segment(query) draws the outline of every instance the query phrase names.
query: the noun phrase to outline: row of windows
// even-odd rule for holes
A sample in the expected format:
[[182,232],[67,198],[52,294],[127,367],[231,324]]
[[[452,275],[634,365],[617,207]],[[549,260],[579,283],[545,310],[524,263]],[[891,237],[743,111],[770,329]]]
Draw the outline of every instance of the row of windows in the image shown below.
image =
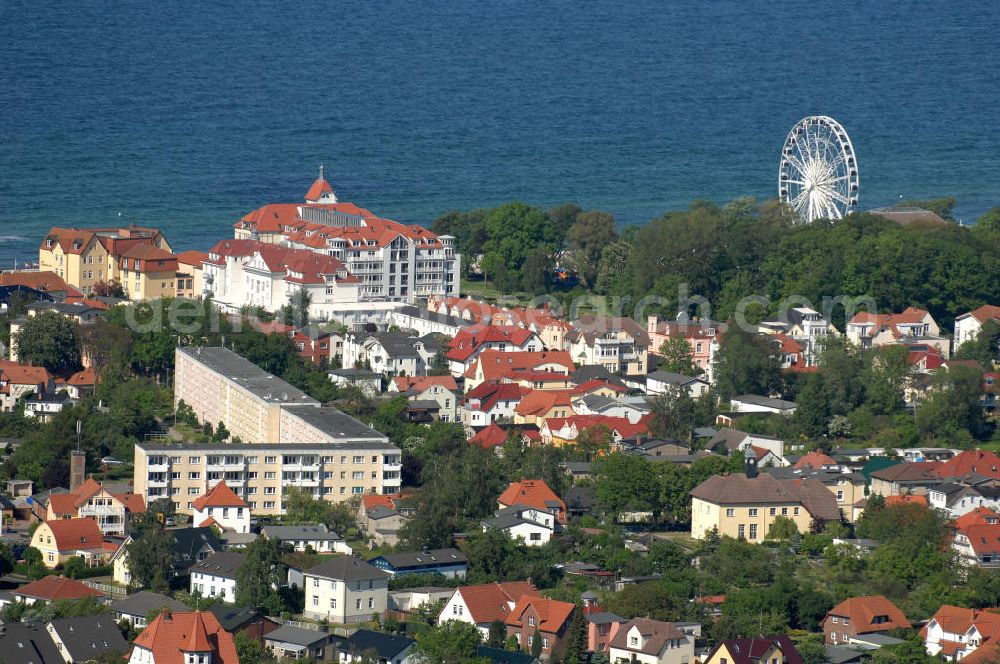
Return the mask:
[[[332,464],[337,463],[338,457],[329,455],[318,457],[287,455],[282,455],[282,463],[286,465],[307,465]],[[213,456],[207,456],[207,465],[253,465],[259,463],[259,456]],[[149,456],[148,465],[183,464],[183,456]],[[367,456],[363,455],[354,455],[350,457],[352,464],[365,464]],[[200,465],[203,457],[197,456],[190,456],[187,460],[188,465]],[[268,455],[264,457],[264,464],[278,464],[278,456]],[[339,464],[348,464],[348,455],[340,455]],[[372,455],[369,462],[375,464],[379,463],[379,455]],[[385,463],[392,463],[395,457],[387,456],[383,459]]]
[[[759,513],[759,508],[749,508],[748,512],[750,517],[757,517]],[[735,517],[735,508],[726,508],[726,517]],[[780,512],[781,516],[787,516],[789,513],[789,507],[781,507]],[[773,507],[769,509],[769,516],[776,516],[779,508]],[[794,507],[792,513],[793,515],[798,516],[800,513],[800,507]]]

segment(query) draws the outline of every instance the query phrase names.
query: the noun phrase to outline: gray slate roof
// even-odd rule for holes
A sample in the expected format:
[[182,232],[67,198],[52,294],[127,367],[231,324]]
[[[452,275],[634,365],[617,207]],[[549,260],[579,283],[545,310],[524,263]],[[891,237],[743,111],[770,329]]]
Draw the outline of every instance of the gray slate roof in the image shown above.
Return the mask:
[[414,644],[415,640],[408,637],[393,635],[361,629],[349,637],[340,647],[344,652],[350,652],[364,653],[370,650],[377,652],[379,657],[391,660]]
[[227,348],[219,347],[190,347],[188,348],[178,348],[177,352],[186,355],[259,397],[273,403],[305,404],[318,405],[317,401],[299,389],[272,374]]
[[156,609],[167,609],[175,611],[190,611],[189,607],[181,602],[165,595],[148,591],[140,591],[115,602],[110,605],[112,612],[134,616],[144,617],[150,612]]
[[387,572],[376,568],[360,558],[345,556],[340,556],[311,568],[305,571],[305,575],[343,581],[362,580],[374,580],[387,578],[392,576]]
[[242,553],[232,552],[227,551],[213,554],[204,560],[197,563],[191,567],[191,573],[198,572],[228,579],[235,579],[238,571],[242,567],[245,558]]
[[92,615],[53,620],[50,624],[61,640],[72,660],[82,662],[96,658],[105,652],[126,653],[130,650],[129,643],[124,639],[114,620],[108,615]]
[[342,539],[338,533],[332,531],[324,524],[316,525],[270,525],[262,527],[262,534],[269,539],[276,539],[284,541],[327,541],[334,542]]
[[380,557],[390,564],[395,569],[404,569],[412,567],[422,567],[434,564],[461,564],[469,562],[467,557],[456,548],[447,548],[424,551],[412,551],[387,554]]
[[50,636],[42,625],[35,624],[7,623],[0,637],[0,650],[5,664],[60,664],[64,661]]
[[266,634],[264,638],[268,641],[286,643],[308,647],[324,642],[330,637],[327,633],[316,630],[305,629],[287,625],[285,625]]

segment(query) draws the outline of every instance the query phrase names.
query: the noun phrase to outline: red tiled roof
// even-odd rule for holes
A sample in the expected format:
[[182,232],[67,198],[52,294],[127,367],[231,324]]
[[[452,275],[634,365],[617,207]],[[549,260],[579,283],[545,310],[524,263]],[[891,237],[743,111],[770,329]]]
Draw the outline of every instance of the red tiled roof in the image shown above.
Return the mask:
[[521,505],[548,512],[554,507],[558,506],[559,512],[557,517],[560,522],[565,521],[566,515],[566,506],[563,500],[557,496],[547,484],[541,479],[524,479],[518,482],[511,483],[501,494],[498,499],[498,503],[506,507]]
[[480,400],[480,411],[489,412],[499,401],[512,402],[518,402],[528,390],[515,383],[489,383],[485,382],[466,393],[465,400]]
[[924,495],[908,495],[899,495],[887,496],[885,499],[885,505],[894,505],[913,504],[928,507],[928,498]]
[[571,391],[572,395],[586,394],[597,391],[601,389],[610,389],[615,392],[622,393],[626,392],[626,389],[602,379],[594,378],[575,386]]
[[72,385],[78,387],[95,386],[97,381],[96,371],[92,366],[74,374],[66,381],[68,385]]
[[505,443],[507,439],[507,432],[493,421],[489,425],[468,439],[468,444],[475,444],[488,449],[497,447]]
[[968,539],[970,545],[977,556],[990,555],[1000,553],[1000,524],[977,524],[966,527],[963,532]]
[[38,367],[30,365],[24,365],[8,360],[0,360],[0,378],[12,384],[19,385],[34,385],[45,384],[53,376],[43,367]]
[[575,415],[564,418],[547,418],[543,426],[553,433],[561,429],[565,426],[575,426],[578,433],[585,429],[597,426],[604,426],[616,433],[622,438],[629,438],[641,434],[648,433],[650,423],[652,419],[652,414],[643,415],[638,421],[634,423],[624,417],[588,414],[589,415]]
[[534,596],[522,596],[506,618],[505,623],[511,626],[520,627],[523,614],[531,607],[538,616],[537,629],[542,632],[553,634],[559,633],[566,624],[575,608],[575,604]]
[[[898,629],[908,629],[912,626],[900,609],[883,595],[869,596],[848,598],[828,611],[827,617],[832,616],[845,617],[849,618],[855,631],[860,634]],[[884,619],[884,622],[876,622],[876,619]]]
[[995,478],[1000,478],[1000,458],[993,451],[977,450],[964,450],[951,459],[940,464],[936,469],[937,476],[943,478],[960,477],[974,473]]
[[554,408],[561,406],[566,406],[569,412],[574,412],[571,407],[571,393],[567,390],[532,390],[523,396],[514,411],[522,416],[544,416]]
[[516,326],[478,325],[461,329],[450,343],[447,355],[449,359],[462,362],[466,361],[487,344],[494,343],[508,343],[517,347],[522,347],[534,336],[534,332],[525,328]]
[[487,624],[497,620],[504,621],[510,613],[510,605],[518,603],[521,598],[527,596],[537,596],[535,589],[529,581],[516,581],[518,582],[494,583],[459,587],[456,591],[460,594],[469,610],[470,616],[475,624]]
[[992,305],[984,305],[965,314],[974,318],[981,323],[984,323],[990,320],[1000,321],[1000,307]]
[[90,518],[71,518],[69,519],[56,519],[45,522],[51,530],[58,551],[62,552],[67,551],[85,550],[102,548],[103,536],[95,520]]
[[222,480],[206,493],[193,502],[193,507],[195,510],[202,511],[207,507],[247,507],[247,503],[227,486],[224,480]]
[[135,638],[134,645],[152,653],[152,660],[159,664],[185,664],[185,652],[210,652],[212,664],[239,664],[233,636],[224,630],[215,615],[209,612],[180,612],[164,611]]
[[506,352],[491,350],[483,350],[480,355],[477,362],[482,372],[484,380],[488,382],[495,382],[500,380],[505,376],[514,372],[534,371],[543,366],[556,365],[561,368],[559,372],[568,374],[575,370],[575,366],[570,355],[567,351],[515,352]]
[[209,253],[195,250],[189,250],[176,254],[176,258],[179,264],[188,265],[193,265],[201,268],[203,262],[208,259],[208,254]]
[[0,286],[19,286],[45,292],[64,292],[81,295],[78,291],[55,273],[50,271],[26,271],[24,272],[12,272],[0,273]]
[[993,510],[985,507],[978,507],[956,519],[954,523],[956,529],[963,532],[969,527],[975,525],[984,525],[992,523],[1000,523],[1000,514]]
[[800,458],[794,465],[795,469],[806,468],[810,468],[814,470],[818,470],[825,466],[838,466],[837,462],[833,458],[818,450],[813,450]]
[[432,386],[439,386],[452,391],[457,391],[458,387],[454,377],[449,376],[397,376],[393,379],[397,389],[401,392],[407,392],[411,390],[421,392]]
[[333,192],[332,188],[324,178],[318,177],[313,183],[307,193],[305,199],[308,201],[313,202],[318,200],[325,194]]
[[81,582],[61,576],[47,576],[22,586],[12,593],[16,596],[37,599],[47,601],[80,599],[86,597],[99,597],[103,594]]
[[142,495],[133,493],[121,493],[119,494],[113,494],[114,498],[125,505],[126,510],[133,514],[138,514],[146,512],[146,507],[144,499]]
[[[223,257],[248,257],[259,253],[267,268],[274,273],[285,273],[284,280],[294,283],[315,284],[326,283],[327,276],[347,273],[347,277],[336,277],[338,282],[357,281],[347,271],[345,264],[331,256],[314,251],[303,249],[296,249],[274,244],[264,243],[252,240],[224,240],[217,243],[210,251],[209,263],[223,264]],[[220,256],[214,260],[211,255]],[[293,276],[293,272],[303,276]]]

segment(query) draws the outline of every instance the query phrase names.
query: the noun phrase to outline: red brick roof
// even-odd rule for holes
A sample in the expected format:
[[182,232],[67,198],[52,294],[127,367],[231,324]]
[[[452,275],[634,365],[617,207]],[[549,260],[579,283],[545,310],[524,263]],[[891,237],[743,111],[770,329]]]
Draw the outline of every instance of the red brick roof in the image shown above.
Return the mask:
[[974,473],[995,478],[1000,478],[1000,458],[994,452],[976,449],[963,451],[951,459],[940,464],[936,469],[936,474],[942,478],[960,477]]
[[68,519],[56,519],[44,522],[51,529],[57,550],[61,552],[68,551],[100,549],[103,544],[103,536],[95,520],[90,518],[72,518]]
[[838,466],[837,462],[833,458],[818,450],[813,450],[800,458],[794,465],[795,469],[806,468],[810,468],[814,470],[818,470],[825,466]]
[[626,393],[626,389],[602,379],[594,378],[577,385],[571,391],[572,395],[586,394],[597,391],[601,389],[610,389],[618,393]]
[[305,199],[310,202],[319,200],[324,194],[331,193],[333,192],[332,188],[328,182],[323,178],[319,176],[313,183],[307,193]]
[[566,351],[516,352],[506,352],[491,350],[483,350],[476,362],[481,368],[484,380],[488,382],[496,382],[512,373],[538,370],[539,367],[554,364],[560,367],[559,373],[569,374],[576,369],[570,354]]
[[965,532],[968,527],[975,525],[983,525],[993,523],[1000,523],[1000,514],[993,510],[985,507],[978,507],[956,519],[954,523],[955,528],[960,531]]
[[515,383],[492,383],[484,382],[467,392],[465,396],[465,401],[480,400],[480,410],[488,412],[500,401],[513,402],[519,402],[523,396],[528,390]]
[[575,426],[579,434],[585,429],[597,426],[605,426],[611,431],[618,434],[622,438],[629,438],[649,432],[649,424],[652,419],[652,414],[643,415],[637,422],[631,422],[628,418],[603,415],[587,414],[589,415],[575,415],[564,418],[547,418],[544,425],[551,433],[561,429],[564,425]]
[[97,381],[96,372],[93,367],[89,367],[72,375],[66,382],[69,385],[80,387],[95,386]]
[[[849,618],[856,633],[860,634],[885,631],[893,629],[908,629],[912,626],[901,610],[883,595],[869,596],[848,598],[828,611],[827,617],[832,616],[845,617]],[[883,619],[887,622],[876,622],[876,619]]]
[[246,502],[233,492],[226,484],[224,480],[216,484],[213,488],[193,502],[193,507],[195,510],[202,511],[207,507],[247,507]]
[[45,384],[53,376],[43,367],[38,367],[30,365],[24,365],[8,360],[0,360],[0,380],[4,380],[10,384],[21,385],[34,385]]
[[977,524],[966,527],[963,532],[968,539],[970,545],[977,556],[994,555],[1000,552],[1000,524]]
[[209,253],[195,250],[189,250],[176,254],[176,258],[179,264],[188,265],[193,265],[201,268],[203,262],[208,259],[208,254]]
[[487,624],[497,620],[504,621],[510,613],[511,608],[508,604],[515,605],[523,596],[537,596],[535,589],[529,581],[516,581],[518,582],[494,583],[459,587],[456,591],[460,594],[469,610],[470,616],[476,624]]
[[990,320],[1000,321],[1000,307],[992,305],[984,305],[965,314],[971,316],[981,323],[984,323]]
[[180,612],[164,611],[135,638],[134,645],[152,652],[153,660],[158,664],[184,664],[186,652],[210,652],[213,664],[239,664],[233,636],[224,630],[214,615],[209,612]]
[[458,391],[457,384],[454,377],[449,376],[398,376],[394,377],[394,383],[399,392],[406,392],[412,390],[420,392],[432,386],[439,386],[452,391]]
[[534,596],[522,596],[506,618],[505,623],[510,626],[521,627],[523,614],[531,607],[538,616],[537,629],[541,632],[556,634],[564,627],[570,618],[575,607],[575,604]]
[[507,432],[493,421],[489,425],[468,439],[468,444],[475,444],[488,449],[497,447],[505,443],[507,439]]
[[554,408],[565,405],[568,413],[573,413],[571,405],[571,392],[567,390],[532,390],[523,396],[515,409],[516,413],[523,416],[543,416],[547,414]]
[[558,520],[564,522],[566,518],[566,506],[563,500],[557,496],[547,484],[542,479],[524,479],[518,482],[511,483],[498,498],[498,502],[505,507],[510,507],[516,505],[521,505],[547,512],[554,508],[558,508]]
[[0,273],[0,286],[19,286],[45,292],[65,292],[78,296],[82,294],[52,271],[26,271],[24,272],[12,272]]
[[887,506],[908,504],[912,504],[927,507],[928,505],[928,498],[924,495],[911,495],[900,495],[888,496],[884,499]]
[[508,343],[517,347],[522,347],[534,336],[534,332],[525,328],[516,326],[478,325],[460,330],[449,344],[448,358],[457,361],[464,362],[489,343]]
[[47,576],[38,580],[20,587],[12,593],[16,596],[38,599],[47,601],[80,599],[86,597],[99,597],[103,594],[78,581],[61,576]]
[[144,499],[142,495],[133,493],[121,493],[112,495],[120,502],[123,503],[128,511],[133,514],[145,513],[146,507]]

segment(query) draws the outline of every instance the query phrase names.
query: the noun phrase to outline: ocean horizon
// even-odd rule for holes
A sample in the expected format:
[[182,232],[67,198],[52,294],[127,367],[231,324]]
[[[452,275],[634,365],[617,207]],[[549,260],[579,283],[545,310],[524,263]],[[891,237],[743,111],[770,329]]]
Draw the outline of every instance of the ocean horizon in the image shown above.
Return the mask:
[[654,0],[532,3],[507,0],[366,3],[355,0],[304,9],[291,3],[221,2],[195,7],[170,2],[116,5],[9,0],[0,10],[0,266],[37,258],[37,246],[48,227],[137,223],[161,228],[176,249],[206,249],[230,234],[237,218],[265,203],[301,201],[321,162],[339,197],[401,222],[428,224],[440,214],[521,200],[546,207],[566,202],[611,211],[622,224],[639,224],[703,198],[721,204],[739,196],[775,197],[780,145],[795,122],[808,115],[830,115],[848,130],[860,162],[860,210],[905,200],[955,195],[957,219],[967,224],[1000,201],[1000,49],[993,30],[1000,22],[1000,3],[835,2],[741,3],[661,3]]

